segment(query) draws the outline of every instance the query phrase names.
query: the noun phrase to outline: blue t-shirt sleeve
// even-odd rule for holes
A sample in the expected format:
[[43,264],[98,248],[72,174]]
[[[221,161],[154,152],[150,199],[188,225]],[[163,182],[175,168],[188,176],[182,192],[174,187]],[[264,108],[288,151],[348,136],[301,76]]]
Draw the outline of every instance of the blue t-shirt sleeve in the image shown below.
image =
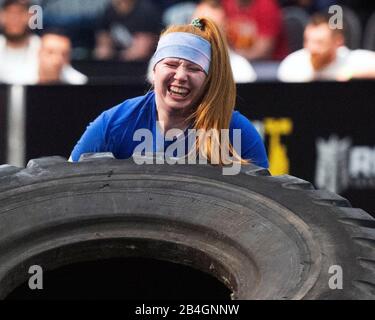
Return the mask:
[[254,126],[246,117],[239,113],[240,112],[235,111],[232,118],[231,125],[231,129],[241,129],[241,158],[248,160],[252,163],[261,167],[265,168],[269,167],[268,159],[263,141],[257,130],[256,130]]
[[132,139],[133,135],[137,128],[148,128],[151,122],[149,118],[150,109],[153,105],[154,93],[150,92],[144,96],[141,96],[126,100],[119,104],[105,111],[89,125],[84,133],[72,151],[71,157],[73,161],[78,161],[82,153],[103,152],[112,152],[116,158],[127,158],[131,156],[135,146]]
[[105,113],[102,113],[101,115],[92,122],[91,122],[82,136],[74,148],[71,154],[71,158],[75,162],[79,160],[81,154],[86,153],[110,151],[106,149],[107,143],[105,138],[106,118]]

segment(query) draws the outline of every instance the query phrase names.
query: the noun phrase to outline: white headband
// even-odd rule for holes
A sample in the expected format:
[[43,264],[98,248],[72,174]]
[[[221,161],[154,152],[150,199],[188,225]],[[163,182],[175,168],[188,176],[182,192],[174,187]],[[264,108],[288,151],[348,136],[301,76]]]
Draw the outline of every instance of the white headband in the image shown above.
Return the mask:
[[160,38],[156,51],[151,61],[152,70],[158,62],[165,58],[180,58],[188,60],[201,66],[207,75],[208,74],[211,58],[211,46],[209,42],[200,36],[191,33],[181,32],[173,32],[165,35]]

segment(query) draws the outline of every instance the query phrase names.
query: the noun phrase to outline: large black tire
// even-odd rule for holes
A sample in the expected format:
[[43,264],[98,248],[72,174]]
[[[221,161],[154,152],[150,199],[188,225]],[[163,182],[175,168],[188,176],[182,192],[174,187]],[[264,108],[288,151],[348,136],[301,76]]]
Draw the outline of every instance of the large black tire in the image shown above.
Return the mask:
[[[241,174],[233,176],[222,176],[220,168],[200,165],[135,165],[132,160],[94,159],[70,164],[62,157],[50,157],[29,161],[26,170],[9,166],[0,166],[0,298],[4,298],[29,277],[28,267],[37,264],[48,270],[77,262],[108,258],[133,256],[153,258],[188,265],[215,276],[232,290],[234,299],[375,299],[375,220],[363,210],[351,208],[347,200],[329,192],[315,190],[310,183],[291,176],[268,177],[268,171],[254,166],[246,166]],[[330,266],[339,265],[343,272],[343,290],[330,288]]]

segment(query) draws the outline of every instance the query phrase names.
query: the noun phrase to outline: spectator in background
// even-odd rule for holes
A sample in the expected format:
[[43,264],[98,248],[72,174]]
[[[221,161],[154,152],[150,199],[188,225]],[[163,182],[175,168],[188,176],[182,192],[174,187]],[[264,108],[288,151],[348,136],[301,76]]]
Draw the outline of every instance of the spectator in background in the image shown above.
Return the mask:
[[37,61],[40,44],[40,40],[38,36],[32,34],[28,26],[30,15],[28,11],[31,2],[24,0],[5,0],[2,5],[0,12],[0,19],[3,35],[0,35],[0,82],[11,84],[25,84],[33,82],[33,78],[36,71],[36,66],[33,62]]
[[[192,18],[201,18],[206,17],[212,19],[223,32],[225,34],[227,24],[224,10],[221,5],[219,0],[203,0],[198,4]],[[242,83],[251,82],[255,81],[257,77],[255,72],[250,63],[243,57],[239,55],[229,48],[229,56],[234,79],[236,83]]]
[[162,13],[162,20],[164,27],[169,26],[173,24],[183,24],[190,23],[192,13],[193,13],[197,4],[200,0],[153,0],[153,2],[161,9]]
[[249,60],[258,59],[271,59],[280,60],[286,56],[288,52],[287,41],[283,28],[282,19],[282,13],[276,0],[222,0],[222,2],[228,18],[228,25],[227,32],[229,42],[236,52]]
[[96,36],[96,47],[94,53],[95,58],[101,60],[106,60],[111,59],[127,61],[142,60],[146,60],[150,58],[155,47],[158,35],[162,27],[161,16],[158,9],[149,0],[113,0],[107,9],[98,28]]
[[46,32],[40,39],[37,35],[32,35],[28,26],[30,16],[28,11],[30,2],[25,0],[5,0],[0,13],[4,35],[0,36],[0,81],[7,84],[31,85],[41,83],[57,83],[80,84],[87,82],[87,78],[71,67],[70,62],[71,43],[69,38],[62,33],[52,32]]
[[165,10],[164,11],[162,17],[162,22],[164,26],[186,24],[190,23],[191,19],[192,16],[196,8],[197,4],[196,2],[187,1],[183,1],[170,6]]
[[279,2],[283,7],[286,6],[297,6],[303,8],[307,13],[311,14],[325,10],[327,13],[329,7],[336,4],[340,4],[338,0],[279,0]]
[[41,84],[66,83],[67,84],[84,84],[88,81],[87,77],[73,68],[70,63],[71,50],[72,50],[70,39],[63,33],[59,31],[48,31],[41,37],[41,46],[39,52],[38,73],[34,82]]
[[169,8],[177,4],[179,4],[187,2],[192,2],[197,3],[200,1],[198,0],[153,0],[154,3],[164,11]]
[[279,80],[287,82],[303,82],[317,80],[334,80],[345,81],[354,78],[375,78],[375,52],[364,50],[350,50],[344,46],[344,39],[343,30],[330,28],[329,23],[330,16],[327,14],[318,14],[312,16],[311,20],[306,27],[304,35],[304,48],[289,55],[281,64],[279,68],[278,75]]
[[72,43],[72,58],[76,60],[91,59],[92,57],[92,53],[95,47],[95,31],[99,17],[103,15],[104,11],[107,7],[111,0],[38,0],[43,9],[43,24],[46,29],[57,29],[64,30],[64,32],[70,39]]
[[368,20],[375,10],[375,1],[363,0],[338,0],[336,1],[338,5],[342,5],[350,8],[355,11],[359,18],[363,27],[365,27]]

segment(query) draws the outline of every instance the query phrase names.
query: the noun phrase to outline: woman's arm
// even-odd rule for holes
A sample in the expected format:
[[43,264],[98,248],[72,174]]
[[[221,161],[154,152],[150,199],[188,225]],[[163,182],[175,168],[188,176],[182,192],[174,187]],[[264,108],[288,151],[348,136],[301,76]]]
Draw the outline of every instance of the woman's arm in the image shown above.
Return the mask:
[[82,153],[103,152],[108,151],[106,147],[105,136],[105,127],[106,129],[105,120],[105,115],[104,113],[101,115],[89,125],[84,133],[74,148],[71,154],[69,161],[77,162],[79,159]]

